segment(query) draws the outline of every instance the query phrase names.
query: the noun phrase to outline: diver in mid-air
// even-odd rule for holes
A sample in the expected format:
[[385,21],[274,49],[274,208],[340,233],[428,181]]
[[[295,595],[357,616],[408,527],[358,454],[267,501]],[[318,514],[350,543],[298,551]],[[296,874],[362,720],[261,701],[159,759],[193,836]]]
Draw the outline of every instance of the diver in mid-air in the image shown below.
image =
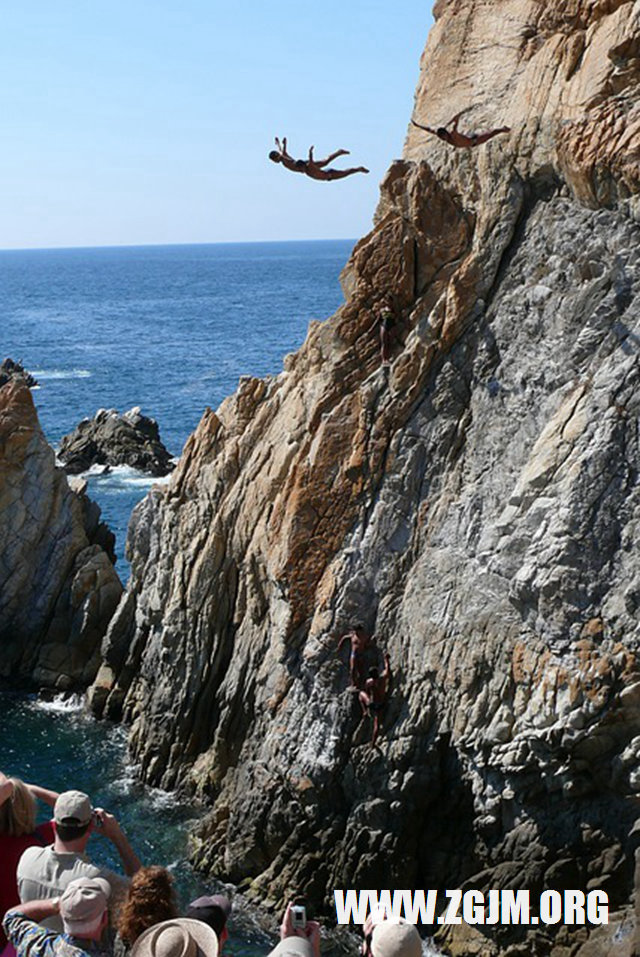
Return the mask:
[[313,146],[309,147],[308,159],[304,160],[291,157],[287,150],[287,138],[283,138],[282,143],[277,136],[275,142],[277,149],[270,152],[269,157],[274,163],[281,163],[287,169],[294,172],[303,173],[313,179],[327,181],[340,179],[359,172],[368,173],[368,169],[364,167],[350,168],[345,170],[331,169],[326,169],[327,164],[338,157],[349,154],[348,150],[340,149],[332,153],[326,158],[322,160],[315,160],[313,156]]
[[[510,132],[511,128],[505,126],[490,131],[466,135],[458,131],[458,124],[460,117],[470,108],[466,108],[453,117],[445,126],[434,129],[417,123],[412,119],[411,123],[416,127],[438,137],[443,141],[456,148],[471,148],[476,147],[499,135]],[[447,127],[451,127],[450,131]]]

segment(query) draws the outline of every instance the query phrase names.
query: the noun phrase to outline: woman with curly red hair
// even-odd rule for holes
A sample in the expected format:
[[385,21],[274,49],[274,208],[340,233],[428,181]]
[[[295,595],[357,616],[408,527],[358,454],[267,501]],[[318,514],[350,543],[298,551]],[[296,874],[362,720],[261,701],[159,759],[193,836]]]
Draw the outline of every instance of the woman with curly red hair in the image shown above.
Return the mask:
[[124,957],[142,933],[149,928],[164,921],[172,919],[178,916],[173,877],[167,869],[159,866],[141,867],[132,877],[127,898],[121,910],[118,920],[118,935],[116,939],[114,950],[115,957]]

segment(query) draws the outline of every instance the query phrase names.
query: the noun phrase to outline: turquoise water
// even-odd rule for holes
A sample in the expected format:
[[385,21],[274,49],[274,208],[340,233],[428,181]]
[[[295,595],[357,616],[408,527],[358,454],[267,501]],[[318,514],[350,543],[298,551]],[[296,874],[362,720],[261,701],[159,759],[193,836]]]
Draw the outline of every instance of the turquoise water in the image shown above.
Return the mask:
[[[163,441],[176,456],[207,405],[215,407],[236,387],[239,375],[279,373],[284,355],[302,344],[310,320],[329,317],[343,301],[338,277],[353,245],[350,241],[106,249],[0,252],[1,355],[21,360],[38,378],[41,387],[33,392],[45,434],[54,445],[84,417],[103,407],[124,410],[136,404],[158,420]],[[172,795],[142,787],[127,760],[124,730],[96,722],[84,714],[78,702],[45,702],[0,692],[0,769],[56,790],[78,788],[89,793],[94,803],[115,813],[143,862],[169,865],[176,876],[183,904],[212,888],[192,873],[186,860],[188,827],[197,810],[179,805]],[[118,567],[123,579],[128,574],[123,555],[125,533],[131,510],[150,486],[151,480],[130,469],[116,469],[106,476],[89,475],[90,490],[117,536]],[[250,910],[239,903],[234,912],[229,954],[266,954],[269,942],[256,926]],[[94,860],[117,867],[110,844],[94,836],[89,849]]]

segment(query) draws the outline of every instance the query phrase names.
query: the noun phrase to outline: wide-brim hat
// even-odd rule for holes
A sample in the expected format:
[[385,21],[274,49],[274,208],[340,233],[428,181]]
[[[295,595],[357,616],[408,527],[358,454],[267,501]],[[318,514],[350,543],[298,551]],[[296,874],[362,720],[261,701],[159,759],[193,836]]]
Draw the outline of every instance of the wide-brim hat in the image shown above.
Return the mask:
[[148,929],[137,939],[130,953],[130,957],[217,957],[219,949],[218,939],[214,930],[203,922],[188,918],[175,918],[156,925]]

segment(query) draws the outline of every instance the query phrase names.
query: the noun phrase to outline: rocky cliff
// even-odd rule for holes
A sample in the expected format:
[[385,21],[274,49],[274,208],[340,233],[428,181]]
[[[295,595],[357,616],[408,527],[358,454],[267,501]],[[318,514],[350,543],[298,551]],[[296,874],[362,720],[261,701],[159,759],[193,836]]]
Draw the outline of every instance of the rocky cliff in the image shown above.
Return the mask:
[[63,470],[55,466],[55,455],[42,433],[29,389],[23,382],[13,382],[0,387],[0,677],[16,682],[25,681],[62,690],[85,687],[93,681],[100,661],[100,645],[123,590],[113,565],[113,536],[100,520],[99,508],[86,496],[85,482],[70,487]]
[[[640,238],[640,3],[617,0],[437,0],[412,116],[423,125],[440,126],[464,108],[461,130],[511,126],[512,132],[474,150],[456,150],[414,127],[383,182],[373,231],[357,244],[342,277],[347,302],[332,319],[312,325],[306,343],[276,378],[244,381],[235,395],[202,418],[167,489],[154,490],[136,510],[130,533],[131,581],[104,644],[104,662],[91,695],[95,710],[130,723],[132,749],[148,782],[191,789],[214,806],[199,832],[195,861],[276,904],[294,887],[326,905],[334,887],[603,887],[616,907],[626,905],[632,892],[640,770],[640,675],[637,661],[640,603],[638,448]],[[394,677],[378,747],[373,749],[334,640],[356,618],[377,635],[377,650],[389,649]],[[388,377],[379,366],[377,312],[390,292],[402,339]],[[587,938],[584,929],[542,930],[517,953],[574,954]],[[495,932],[456,928],[446,945],[455,952],[494,953],[507,944]],[[600,929],[582,953],[630,953],[631,927],[622,916],[613,930]]]

